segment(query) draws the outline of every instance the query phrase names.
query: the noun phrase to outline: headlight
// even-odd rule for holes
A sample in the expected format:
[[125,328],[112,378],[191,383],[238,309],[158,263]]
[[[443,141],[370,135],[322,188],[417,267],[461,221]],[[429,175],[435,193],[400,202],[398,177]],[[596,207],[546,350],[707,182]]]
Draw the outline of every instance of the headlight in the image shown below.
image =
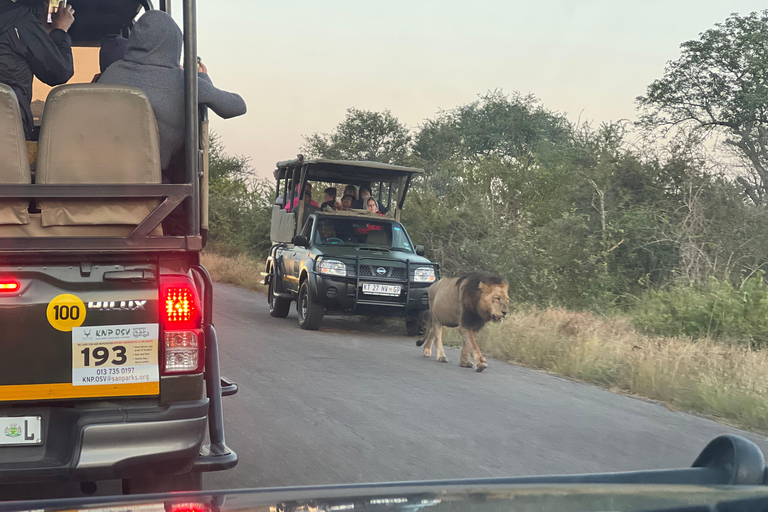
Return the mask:
[[346,276],[346,266],[343,262],[336,260],[332,260],[321,260],[319,267],[319,272],[324,275]]
[[419,267],[415,269],[414,276],[414,282],[434,282],[436,278],[434,268],[430,267]]

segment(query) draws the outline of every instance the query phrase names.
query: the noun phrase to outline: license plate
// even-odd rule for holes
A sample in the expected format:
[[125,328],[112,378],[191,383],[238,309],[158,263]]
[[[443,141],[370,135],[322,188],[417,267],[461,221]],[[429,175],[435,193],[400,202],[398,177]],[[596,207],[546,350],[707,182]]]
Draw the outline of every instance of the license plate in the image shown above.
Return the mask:
[[41,434],[42,430],[42,425],[41,418],[36,416],[28,416],[26,417],[0,417],[0,446],[35,445],[42,445],[42,440]]
[[385,285],[373,283],[362,283],[362,291],[367,294],[375,295],[394,296],[399,296],[401,291],[401,286],[391,285]]

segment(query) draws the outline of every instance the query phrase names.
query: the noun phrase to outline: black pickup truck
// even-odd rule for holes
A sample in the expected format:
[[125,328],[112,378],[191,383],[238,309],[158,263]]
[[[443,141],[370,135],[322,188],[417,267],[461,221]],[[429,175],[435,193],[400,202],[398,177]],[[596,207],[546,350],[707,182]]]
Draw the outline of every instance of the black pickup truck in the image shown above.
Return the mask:
[[[298,159],[277,164],[277,191],[272,220],[272,248],[266,264],[265,283],[269,285],[268,296],[271,316],[284,318],[288,315],[292,301],[296,301],[300,328],[314,330],[319,328],[326,311],[373,316],[404,316],[408,335],[417,334],[423,327],[428,306],[427,288],[439,278],[439,267],[424,257],[424,247],[413,244],[403,225],[399,222],[404,199],[412,176],[422,170],[373,162]],[[387,214],[360,208],[341,210],[326,206],[323,210],[313,206],[306,194],[311,194],[311,184],[320,184],[318,192],[322,193],[322,187],[335,183],[356,185],[372,189],[372,196]]]

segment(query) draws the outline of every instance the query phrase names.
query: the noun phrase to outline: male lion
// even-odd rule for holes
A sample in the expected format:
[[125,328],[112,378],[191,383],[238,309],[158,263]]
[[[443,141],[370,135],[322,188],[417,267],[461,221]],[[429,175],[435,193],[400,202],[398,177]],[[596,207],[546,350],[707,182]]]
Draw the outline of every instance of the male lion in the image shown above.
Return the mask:
[[458,278],[444,278],[432,284],[428,291],[430,314],[425,338],[416,342],[417,347],[424,344],[424,357],[430,357],[433,341],[437,348],[437,361],[447,362],[441,339],[443,326],[450,327],[459,327],[463,342],[460,359],[460,366],[472,368],[473,364],[469,359],[470,351],[478,372],[483,371],[487,366],[486,360],[480,351],[476,342],[476,333],[489,321],[499,322],[508,312],[508,282],[499,277],[479,272],[474,272]]

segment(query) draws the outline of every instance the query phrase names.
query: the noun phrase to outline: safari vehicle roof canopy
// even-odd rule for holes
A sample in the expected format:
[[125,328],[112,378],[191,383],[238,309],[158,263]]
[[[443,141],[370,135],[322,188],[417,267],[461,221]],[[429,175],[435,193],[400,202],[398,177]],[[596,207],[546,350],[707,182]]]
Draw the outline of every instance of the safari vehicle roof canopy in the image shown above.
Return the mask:
[[321,159],[304,160],[300,154],[298,159],[279,162],[276,164],[277,168],[274,172],[275,178],[279,180],[283,179],[295,168],[306,166],[308,179],[312,181],[323,181],[337,183],[395,181],[403,177],[409,177],[414,174],[422,173],[423,169],[395,165],[370,161],[353,161]]
[[[69,32],[74,46],[100,46],[102,40],[105,36],[120,34],[127,36],[127,31],[132,27],[134,19],[142,9],[149,10],[153,8],[152,0],[68,0],[68,4],[76,10],[76,19]],[[167,2],[162,1],[159,8],[165,10]]]
[[[422,173],[423,169],[395,165],[370,161],[357,161],[322,159],[304,159],[303,155],[299,155],[296,159],[277,162],[274,175],[277,182],[276,191],[276,201],[272,213],[271,240],[275,243],[291,243],[301,226],[297,219],[304,219],[304,203],[305,183],[310,182],[322,182],[339,184],[370,185],[377,182],[379,195],[378,202],[382,204],[384,184],[387,185],[388,206],[393,206],[390,212],[394,214],[394,219],[399,222],[403,205],[407,191],[413,176]],[[293,205],[299,183],[297,212],[290,209],[286,210],[285,205]],[[394,198],[394,206],[390,203]]]

